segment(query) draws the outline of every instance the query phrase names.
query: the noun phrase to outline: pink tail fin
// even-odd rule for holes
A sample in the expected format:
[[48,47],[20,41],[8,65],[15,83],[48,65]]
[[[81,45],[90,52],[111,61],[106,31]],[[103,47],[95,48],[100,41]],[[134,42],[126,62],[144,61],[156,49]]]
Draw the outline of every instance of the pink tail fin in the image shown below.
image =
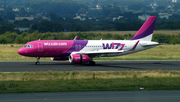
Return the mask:
[[146,21],[141,27],[132,39],[129,40],[138,40],[151,41],[152,37],[155,24],[156,18],[156,16],[150,16]]

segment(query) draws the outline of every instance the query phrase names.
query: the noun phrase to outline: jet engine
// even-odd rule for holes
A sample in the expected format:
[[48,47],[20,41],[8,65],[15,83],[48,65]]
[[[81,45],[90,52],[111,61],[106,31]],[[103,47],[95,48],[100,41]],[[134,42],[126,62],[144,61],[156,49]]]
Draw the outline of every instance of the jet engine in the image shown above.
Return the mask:
[[51,57],[51,60],[56,61],[61,61],[68,60],[68,57]]
[[74,63],[85,63],[90,62],[90,57],[87,55],[73,54],[72,53],[69,57],[69,62]]

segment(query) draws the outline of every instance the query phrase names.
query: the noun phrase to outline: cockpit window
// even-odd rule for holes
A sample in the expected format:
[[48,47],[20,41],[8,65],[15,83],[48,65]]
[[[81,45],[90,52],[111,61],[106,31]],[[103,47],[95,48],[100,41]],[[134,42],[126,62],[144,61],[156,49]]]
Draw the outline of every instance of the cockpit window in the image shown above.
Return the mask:
[[33,46],[31,45],[24,45],[23,47],[33,48]]

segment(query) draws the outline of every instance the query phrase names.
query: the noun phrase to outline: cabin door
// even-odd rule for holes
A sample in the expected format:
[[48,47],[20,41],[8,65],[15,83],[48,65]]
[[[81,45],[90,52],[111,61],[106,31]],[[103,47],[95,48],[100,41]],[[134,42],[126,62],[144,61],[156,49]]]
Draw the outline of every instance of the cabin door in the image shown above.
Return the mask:
[[43,51],[43,46],[42,42],[38,42],[38,51]]

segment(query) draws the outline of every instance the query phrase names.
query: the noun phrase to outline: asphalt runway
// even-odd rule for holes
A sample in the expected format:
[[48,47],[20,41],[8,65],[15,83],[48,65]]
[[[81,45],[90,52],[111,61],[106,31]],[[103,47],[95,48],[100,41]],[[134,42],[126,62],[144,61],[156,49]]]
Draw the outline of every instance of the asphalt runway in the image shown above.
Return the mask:
[[40,65],[35,65],[35,62],[0,62],[0,71],[3,72],[14,72],[37,71],[42,71],[40,70],[47,71],[51,70],[54,71],[65,71],[82,70],[99,71],[109,71],[126,70],[137,70],[141,71],[150,70],[159,70],[157,69],[166,70],[180,70],[180,61],[96,61],[96,65],[94,66],[90,66],[87,64],[72,64],[67,61],[59,62],[50,61],[52,62],[41,61],[43,62],[40,62]]
[[10,93],[0,94],[0,102],[179,102],[180,98],[180,94],[179,90],[157,90],[153,91],[100,91],[82,92],[56,92],[38,93]]

